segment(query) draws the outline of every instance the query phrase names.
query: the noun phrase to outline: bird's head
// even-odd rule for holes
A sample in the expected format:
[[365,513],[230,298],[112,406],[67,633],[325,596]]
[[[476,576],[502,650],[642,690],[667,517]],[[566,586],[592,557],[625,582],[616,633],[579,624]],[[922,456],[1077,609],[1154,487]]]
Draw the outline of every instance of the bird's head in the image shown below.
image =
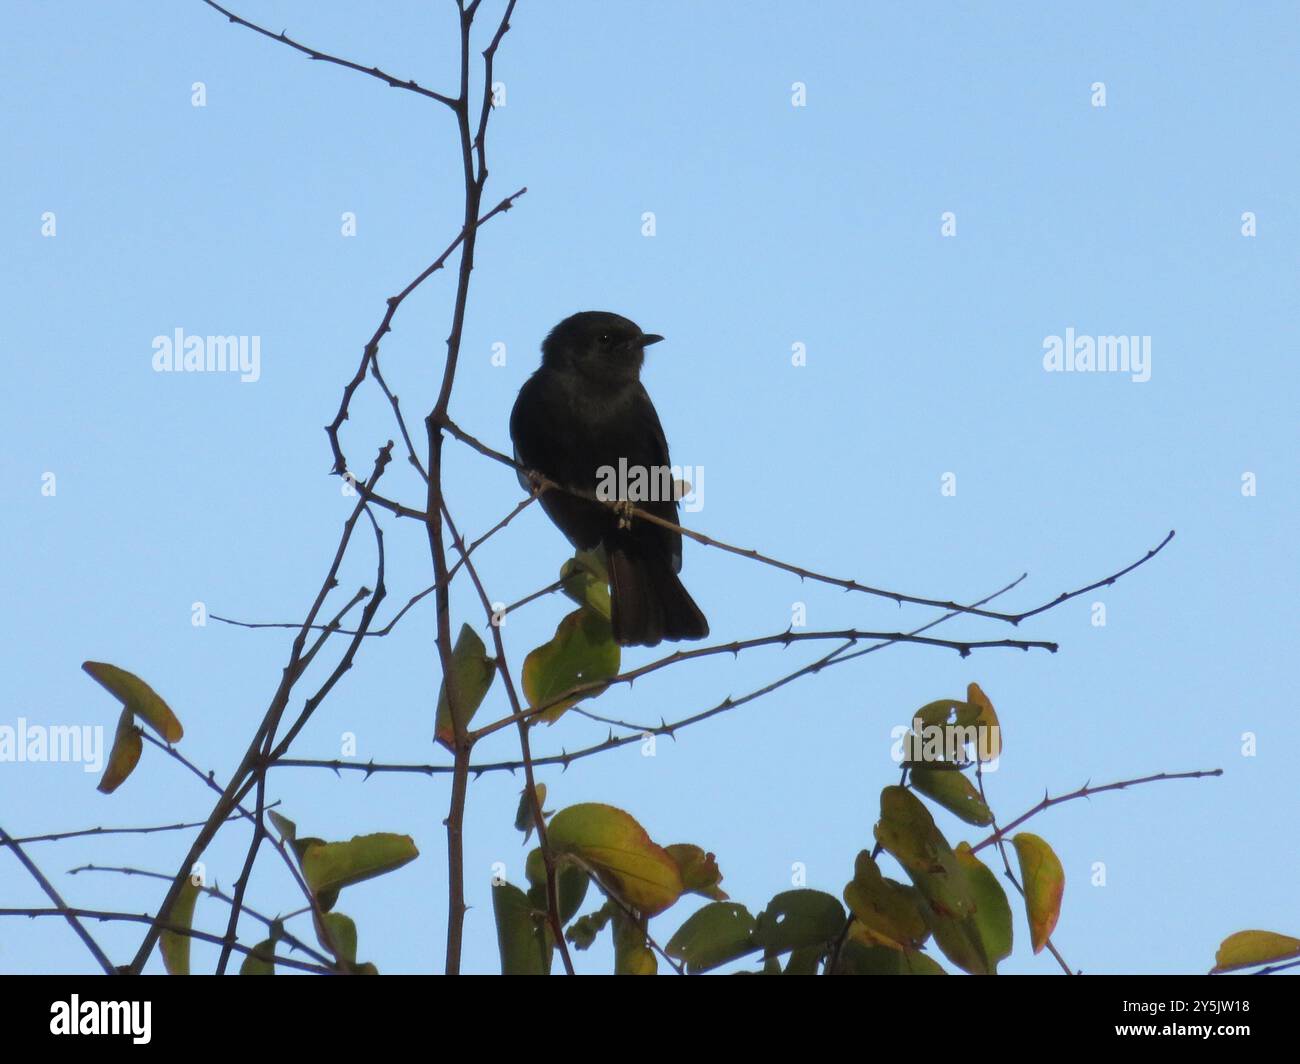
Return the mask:
[[644,333],[634,322],[617,314],[601,311],[587,311],[572,315],[554,327],[542,345],[543,365],[551,369],[575,372],[593,383],[615,386],[637,381],[644,358],[644,348],[662,340],[662,336]]

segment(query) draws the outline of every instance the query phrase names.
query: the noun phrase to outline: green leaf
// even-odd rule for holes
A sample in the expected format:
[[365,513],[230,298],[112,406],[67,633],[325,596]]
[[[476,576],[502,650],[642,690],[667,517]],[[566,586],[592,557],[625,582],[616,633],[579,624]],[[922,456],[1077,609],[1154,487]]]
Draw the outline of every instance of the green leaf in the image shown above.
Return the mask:
[[819,965],[826,952],[825,944],[816,946],[805,947],[791,951],[783,975],[800,975],[809,976],[818,974]]
[[564,593],[579,605],[588,607],[607,621],[611,620],[612,613],[607,568],[602,550],[577,551],[574,558],[567,560],[562,567],[560,576]]
[[345,968],[355,964],[357,948],[357,929],[354,921],[344,914],[335,912],[324,912],[316,925],[317,935],[321,945],[330,951],[341,963]]
[[741,904],[729,902],[715,902],[704,906],[685,921],[665,946],[665,952],[671,957],[685,962],[690,973],[706,971],[748,954],[759,947],[751,940],[757,923],[751,913]]
[[273,957],[277,938],[273,936],[257,944],[245,957],[240,968],[239,975],[275,975],[275,969]]
[[122,702],[125,708],[138,717],[169,743],[177,743],[183,736],[183,729],[178,719],[164,700],[146,683],[136,675],[113,665],[99,662],[87,661],[81,666],[92,678]]
[[1224,939],[1216,954],[1216,963],[1212,972],[1216,974],[1257,966],[1283,962],[1300,958],[1300,939],[1279,933],[1260,930],[1248,930],[1235,933]]
[[968,777],[959,771],[919,767],[913,767],[910,772],[910,780],[914,788],[968,823],[984,826],[992,823],[993,815]]
[[[529,706],[533,708],[546,705],[577,686],[604,680],[618,673],[621,659],[620,648],[613,638],[609,621],[593,611],[580,608],[561,620],[552,639],[526,655],[523,667],[523,687]],[[601,686],[576,696],[561,700],[538,716],[552,723],[567,710],[583,699],[596,697],[607,688]]]
[[870,946],[850,938],[842,947],[836,973],[851,975],[946,975],[944,969],[928,955],[922,952],[897,950],[877,945]]
[[869,851],[862,850],[856,859],[854,880],[845,887],[844,898],[852,912],[863,935],[874,945],[879,944],[895,949],[918,949],[929,936],[930,929],[922,908],[925,904],[917,889],[883,877]]
[[723,877],[717,865],[715,855],[693,844],[671,844],[665,848],[677,863],[685,890],[716,901],[727,901],[728,895],[718,886]]
[[770,956],[791,950],[825,944],[836,938],[844,929],[846,914],[839,900],[825,892],[809,889],[797,889],[776,894],[758,917],[753,935],[753,942]]
[[311,842],[299,854],[303,873],[312,892],[319,894],[344,887],[392,871],[415,859],[419,854],[410,836],[389,833],[375,833],[357,837],[345,842]]
[[502,975],[549,975],[553,951],[546,933],[544,915],[538,913],[520,888],[509,883],[493,884],[492,893]]
[[578,950],[586,950],[592,945],[600,932],[608,923],[617,910],[617,906],[613,902],[607,901],[601,908],[576,920],[567,930],[566,937]]
[[977,721],[979,708],[971,703],[952,699],[940,699],[927,704],[916,711],[913,715],[914,720],[919,719],[923,726],[971,726]]
[[[191,936],[178,931],[162,930],[159,939],[160,950],[166,971],[171,975],[189,975]],[[191,928],[195,906],[200,890],[200,885],[193,876],[187,875],[170,909],[161,922],[183,929]]]
[[[536,826],[533,814],[533,805],[528,788],[522,790],[514,825],[516,829],[524,834],[526,844]],[[544,807],[547,791],[545,783],[537,783],[535,787],[537,802],[537,808],[542,811],[543,817],[547,816]]]
[[645,928],[619,911],[613,913],[613,930],[615,949],[615,975],[656,975],[658,966],[657,959],[652,949],[648,946]]
[[1065,882],[1064,872],[1061,863],[1048,843],[1038,836],[1028,833],[1019,833],[1012,840],[1018,857],[1034,954],[1040,953],[1053,931],[1059,918]]
[[969,845],[963,842],[958,845],[954,855],[964,871],[975,906],[974,912],[962,918],[937,912],[930,913],[936,943],[951,961],[970,974],[996,974],[998,962],[1011,953],[1013,932],[1011,909],[997,877],[973,854]]
[[949,845],[923,804],[905,788],[894,785],[881,791],[881,817],[875,827],[875,836],[885,849],[898,860],[933,910],[941,914],[963,919],[975,911],[976,905],[963,869]]
[[116,790],[130,775],[138,763],[142,752],[142,737],[134,722],[134,716],[129,708],[124,708],[119,718],[112,748],[109,755],[104,772],[97,789],[102,793],[109,794]]
[[1011,954],[1013,942],[1013,924],[1011,908],[1005,892],[997,876],[973,852],[969,844],[963,841],[955,848],[956,857],[965,870],[976,902],[976,910],[973,916],[985,954],[994,970],[998,962]]
[[268,817],[281,835],[282,841],[292,845],[296,840],[297,827],[295,823],[275,810],[268,810]]
[[[467,727],[483,701],[492,683],[495,672],[495,659],[487,655],[483,641],[469,625],[463,625],[452,651],[452,666],[458,697],[458,710],[463,718],[462,725]],[[452,745],[455,733],[444,679],[439,692],[436,717],[435,738],[445,745]]]
[[[565,925],[574,917],[585,899],[590,881],[588,874],[583,868],[566,860],[557,859],[556,878],[556,890],[560,924]],[[545,863],[541,849],[537,848],[530,852],[526,861],[526,876],[530,884],[528,896],[531,903],[545,913],[548,909]]]
[[568,807],[555,815],[548,829],[548,841],[554,853],[570,853],[595,874],[604,887],[628,905],[647,915],[653,915],[669,907],[684,892],[681,876],[676,863],[668,852],[654,843],[636,820],[623,810],[599,803],[586,803]]

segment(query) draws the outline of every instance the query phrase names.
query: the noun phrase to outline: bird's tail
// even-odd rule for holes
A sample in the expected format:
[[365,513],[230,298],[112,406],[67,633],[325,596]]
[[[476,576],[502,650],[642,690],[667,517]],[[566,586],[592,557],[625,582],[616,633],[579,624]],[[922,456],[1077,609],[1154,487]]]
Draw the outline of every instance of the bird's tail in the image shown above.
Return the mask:
[[612,627],[615,640],[621,645],[638,645],[653,646],[664,640],[674,641],[702,639],[709,634],[708,622],[667,560],[656,551],[648,550],[632,541],[609,547],[608,558],[612,612]]

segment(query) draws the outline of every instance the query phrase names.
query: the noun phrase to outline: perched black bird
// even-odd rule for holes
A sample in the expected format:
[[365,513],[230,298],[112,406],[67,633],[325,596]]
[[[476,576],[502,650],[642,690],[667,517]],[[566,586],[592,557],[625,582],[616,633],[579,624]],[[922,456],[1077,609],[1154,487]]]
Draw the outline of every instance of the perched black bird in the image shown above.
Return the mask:
[[[553,329],[542,345],[542,365],[522,387],[512,412],[510,426],[517,463],[563,486],[609,499],[610,472],[645,470],[644,484],[655,484],[654,499],[614,497],[677,524],[678,505],[672,492],[668,446],[654,406],[639,379],[645,347],[664,338],[643,332],[634,322],[613,313],[589,311],[568,317]],[[577,549],[604,546],[609,572],[614,638],[622,645],[655,645],[664,640],[701,639],[708,634],[708,622],[677,577],[682,561],[681,533],[642,520],[628,519],[599,502],[551,489],[540,496],[544,511]],[[521,484],[532,489],[521,473]],[[636,483],[629,475],[621,483]]]

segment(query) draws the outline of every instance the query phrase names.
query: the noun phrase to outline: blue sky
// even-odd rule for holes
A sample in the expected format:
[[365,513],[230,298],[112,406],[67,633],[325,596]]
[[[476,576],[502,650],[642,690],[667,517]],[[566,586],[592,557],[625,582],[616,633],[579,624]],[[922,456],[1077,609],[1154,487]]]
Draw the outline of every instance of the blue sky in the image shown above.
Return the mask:
[[[508,96],[490,128],[488,203],[527,185],[517,208],[482,231],[452,415],[487,443],[508,450],[507,413],[549,327],[576,309],[612,309],[665,336],[644,371],[678,463],[706,470],[704,507],[688,521],[708,535],[838,575],[919,595],[974,600],[1029,572],[1003,605],[1023,609],[1126,566],[1177,528],[1166,552],[1116,585],[1032,620],[1017,635],[1060,641],[1058,655],[891,647],[665,740],[541,773],[552,808],[599,800],[627,808],[660,843],[693,841],[717,853],[729,893],[756,911],[803,865],[809,885],[840,894],[891,781],[890,730],[919,705],[979,682],[1000,710],[1007,748],[989,796],[1004,821],[1051,793],[1155,772],[1223,767],[1222,779],[1156,785],[1060,806],[1033,823],[1061,854],[1068,882],[1055,942],[1072,965],[1091,972],[1207,970],[1224,935],[1251,926],[1298,934],[1294,677],[1298,598],[1296,438],[1298,17],[1294,4],[1209,5],[606,4],[521,2],[497,65]],[[460,223],[459,163],[449,114],[437,104],[295,54],[192,3],[13,5],[0,123],[11,161],[0,174],[7,410],[0,427],[6,680],[0,724],[114,724],[116,704],[78,669],[88,657],[137,671],[169,700],[187,726],[182,751],[219,777],[233,769],[279,678],[290,636],[191,623],[191,604],[250,621],[299,620],[316,590],[347,512],[323,431],[385,304],[447,244]],[[384,829],[414,834],[422,859],[344,894],[366,957],[390,973],[442,968],[447,780],[278,770],[270,792],[307,833],[333,838]],[[337,757],[342,733],[356,733],[360,760],[433,762],[433,612],[428,601],[364,653],[294,747],[301,756]],[[178,766],[149,748],[137,775],[107,799],[78,764],[0,764],[0,825],[14,834],[204,818],[210,796]],[[803,601],[811,629],[915,627],[933,614],[827,588],[691,544],[682,574],[720,641],[780,631]],[[234,10],[306,42],[453,91],[456,27],[449,5],[243,2]],[[711,659],[607,693],[589,708],[626,721],[673,720],[762,685],[825,651],[798,647]],[[32,845],[31,853],[75,905],[143,911],[160,899],[159,885],[109,874],[63,875],[84,862],[174,872],[188,834]],[[526,852],[512,826],[520,778],[489,773],[469,788],[467,971],[497,969],[488,877],[499,860],[518,881]],[[426,411],[439,383],[455,278],[448,270],[404,304],[381,353],[407,411]],[[494,598],[510,602],[552,580],[568,546],[534,507],[483,552],[480,569]],[[175,331],[260,337],[261,378],[153,372],[153,338]],[[449,443],[448,501],[462,530],[478,535],[520,499],[513,473]],[[1066,333],[1150,337],[1151,377],[1043,370],[1044,341]],[[0,971],[90,970],[90,956],[63,925],[9,920],[0,929]],[[389,522],[389,612],[429,581],[423,531]],[[358,467],[394,432],[384,403],[367,389],[344,433]],[[509,618],[505,642],[515,668],[567,610],[550,597]],[[539,754],[602,740],[607,728],[571,714],[533,739]],[[246,847],[243,829],[226,833],[206,855],[209,877],[230,886]],[[271,914],[300,900],[267,858],[249,900]],[[1010,972],[1052,972],[1019,920]],[[3,905],[41,904],[36,888],[6,859]],[[95,929],[114,958],[127,959],[140,939],[136,926]],[[940,630],[964,638],[1003,638],[1006,628],[968,619]],[[514,757],[518,739],[507,729],[476,751],[484,761]],[[345,569],[345,590],[373,579],[366,544]],[[455,621],[482,619],[472,587],[456,585]],[[418,500],[415,477],[397,461],[387,488]],[[612,951],[603,939],[578,965],[608,970]],[[196,922],[224,929],[225,911],[201,900]],[[651,925],[666,940],[693,902]],[[983,837],[940,813],[950,839]],[[499,685],[481,713],[506,709]]]

